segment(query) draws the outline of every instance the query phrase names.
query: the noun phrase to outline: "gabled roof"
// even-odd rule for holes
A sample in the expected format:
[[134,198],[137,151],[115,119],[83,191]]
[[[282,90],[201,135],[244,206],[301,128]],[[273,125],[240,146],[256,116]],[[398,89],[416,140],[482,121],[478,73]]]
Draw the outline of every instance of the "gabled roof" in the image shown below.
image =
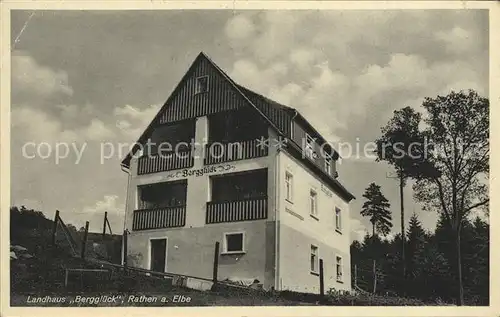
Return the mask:
[[[274,122],[271,117],[262,112],[260,108],[255,104],[263,104],[285,114],[298,119],[303,122],[308,129],[316,135],[313,135],[323,143],[327,143],[327,150],[331,149],[337,159],[339,155],[336,150],[330,147],[328,143],[314,127],[302,116],[298,110],[281,104],[238,84],[231,78],[216,64],[203,52],[200,52],[188,70],[184,75],[174,90],[140,137],[132,149],[122,161],[121,166],[128,168],[130,164],[130,159],[135,152],[140,149],[139,144],[145,143],[153,129],[159,118],[177,92],[183,85],[197,65],[203,59],[207,60],[228,82],[248,103],[251,106],[258,112],[279,135],[286,137],[285,132],[280,129],[278,122]],[[354,196],[345,189],[337,180],[333,180],[336,186],[353,200]]]

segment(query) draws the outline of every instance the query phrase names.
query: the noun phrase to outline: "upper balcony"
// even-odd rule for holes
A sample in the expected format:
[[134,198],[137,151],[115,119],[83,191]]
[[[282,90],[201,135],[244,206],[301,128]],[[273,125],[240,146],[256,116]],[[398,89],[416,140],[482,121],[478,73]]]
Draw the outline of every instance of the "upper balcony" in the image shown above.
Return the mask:
[[208,142],[205,147],[205,151],[204,164],[207,165],[239,160],[250,159],[267,156],[269,151],[267,147],[259,146],[257,139],[268,137],[268,126],[258,114],[252,108],[244,108],[239,110],[222,112],[212,115],[208,117]]
[[139,175],[193,167],[194,161],[191,147],[191,143],[195,136],[195,120],[186,120],[173,124],[163,125],[156,128],[148,142],[145,144],[143,154],[138,160],[138,165],[137,174]]

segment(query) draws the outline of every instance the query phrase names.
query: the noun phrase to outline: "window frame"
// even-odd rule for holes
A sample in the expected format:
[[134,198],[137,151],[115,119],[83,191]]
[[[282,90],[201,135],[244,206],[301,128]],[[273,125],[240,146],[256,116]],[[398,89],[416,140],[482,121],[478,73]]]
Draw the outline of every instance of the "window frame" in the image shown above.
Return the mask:
[[[310,248],[309,265],[310,273],[316,275],[320,274],[319,273],[319,248],[317,245],[311,244],[310,243]],[[313,254],[315,257],[314,262],[312,262],[312,258]],[[310,267],[312,263],[314,267]],[[313,250],[315,250],[315,253],[313,253]]]
[[285,200],[291,203],[293,203],[294,191],[293,179],[293,175],[291,172],[287,171],[285,171]]
[[[309,194],[309,210],[310,216],[318,220],[319,219],[318,200],[318,194],[316,190],[312,189],[310,189]],[[314,200],[313,198],[314,196]],[[314,209],[313,207],[314,205]]]
[[[342,256],[338,255],[335,256],[336,268],[336,281],[342,283],[343,283],[343,260]],[[340,275],[339,272],[339,266],[340,268]],[[340,258],[340,263],[339,261]]]
[[[196,77],[195,82],[195,95],[201,94],[209,92],[209,76],[207,75],[202,75],[204,76],[200,76]],[[205,91],[201,91],[200,89],[199,80],[203,78],[206,78],[206,89]]]
[[330,155],[326,155],[325,158],[325,167],[324,165],[325,172],[329,175],[333,174],[332,173],[332,159]]
[[306,141],[305,148],[304,150],[306,154],[306,156],[313,160],[317,159],[316,158],[314,152],[315,139],[310,135],[307,132],[305,135]]
[[[222,254],[230,255],[231,254],[242,254],[246,253],[245,242],[245,232],[243,231],[238,231],[236,232],[224,232],[223,235],[223,249],[221,253]],[[228,251],[228,244],[227,237],[231,235],[241,235],[242,237],[242,250]]]
[[339,207],[335,207],[335,230],[340,233],[342,233],[342,211]]

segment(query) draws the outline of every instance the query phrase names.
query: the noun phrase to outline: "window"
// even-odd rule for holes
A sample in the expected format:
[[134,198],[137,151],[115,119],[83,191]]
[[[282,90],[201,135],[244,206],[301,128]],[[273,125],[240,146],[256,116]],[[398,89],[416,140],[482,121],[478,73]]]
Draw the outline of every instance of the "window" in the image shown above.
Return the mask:
[[327,156],[325,158],[325,169],[326,173],[330,175],[331,173],[331,157]]
[[196,94],[208,92],[208,76],[204,76],[196,78],[196,82],[195,91]]
[[286,171],[285,178],[285,186],[286,188],[285,193],[286,197],[285,197],[287,201],[292,202],[293,200],[293,176],[291,173],[287,172]]
[[317,193],[313,190],[311,190],[310,193],[310,214],[315,217],[319,216],[318,215],[317,200]]
[[335,208],[335,226],[336,230],[340,232],[342,228],[341,215],[341,210],[339,208]]
[[223,253],[229,254],[234,253],[243,253],[244,251],[244,234],[243,232],[239,232],[237,233],[228,233],[224,234],[224,249]]
[[342,273],[343,269],[342,264],[342,258],[340,256],[336,256],[336,271],[337,281],[341,282],[342,280]]
[[310,258],[310,269],[312,273],[318,273],[319,269],[319,265],[318,248],[317,246],[311,245]]
[[310,135],[306,134],[306,138],[305,151],[306,156],[312,159],[315,159],[314,146],[314,140]]

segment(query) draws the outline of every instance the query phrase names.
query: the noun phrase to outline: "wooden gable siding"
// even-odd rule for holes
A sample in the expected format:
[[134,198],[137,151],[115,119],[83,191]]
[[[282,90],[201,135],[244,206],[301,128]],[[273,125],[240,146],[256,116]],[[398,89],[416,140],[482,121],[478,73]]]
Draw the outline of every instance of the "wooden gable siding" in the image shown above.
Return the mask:
[[[291,124],[293,131],[292,137],[292,141],[296,143],[303,151],[305,150],[306,138],[307,131],[297,122],[293,122],[293,124]],[[314,149],[318,156],[315,160],[313,160],[316,165],[326,172],[325,169],[325,159],[323,154],[322,156],[320,140],[316,139]],[[334,177],[336,169],[336,161],[332,159],[331,162],[331,171],[330,176]],[[311,136],[314,138],[313,134],[308,134]],[[326,151],[326,148],[323,149]]]
[[[203,58],[193,70],[191,74],[185,81],[183,86],[179,88],[159,118],[159,124],[174,122],[186,119],[204,116],[218,112],[237,109],[241,107],[248,106],[248,104],[245,100],[217,70],[211,65],[209,61]],[[205,93],[195,94],[196,77],[208,76],[208,92]]]
[[278,105],[271,105],[269,101],[263,100],[263,97],[241,86],[237,87],[242,90],[242,91],[253,104],[285,135],[290,137],[291,129],[291,115],[287,111],[283,109]]

